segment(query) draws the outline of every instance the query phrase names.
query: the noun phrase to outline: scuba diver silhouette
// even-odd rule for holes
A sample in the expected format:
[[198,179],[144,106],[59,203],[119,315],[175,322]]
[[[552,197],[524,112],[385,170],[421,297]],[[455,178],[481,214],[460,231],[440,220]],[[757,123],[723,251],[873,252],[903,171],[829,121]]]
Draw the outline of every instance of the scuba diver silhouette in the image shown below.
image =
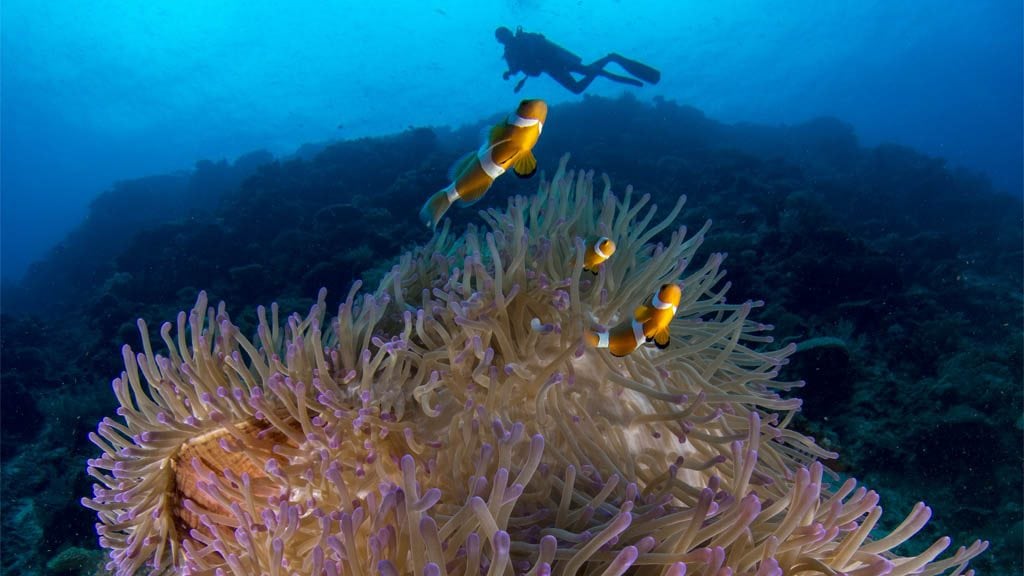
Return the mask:
[[[505,46],[504,57],[510,68],[502,75],[505,80],[521,72],[527,75],[515,85],[514,92],[519,93],[527,78],[545,73],[574,94],[581,94],[599,75],[617,82],[641,87],[644,82],[655,85],[660,79],[660,72],[646,64],[626,58],[616,53],[611,53],[589,64],[582,64],[582,58],[545,38],[542,34],[524,32],[520,26],[515,33],[505,27],[498,27],[495,32],[496,40]],[[634,78],[608,72],[603,68],[610,63],[616,63]],[[575,74],[583,77],[576,80]]]

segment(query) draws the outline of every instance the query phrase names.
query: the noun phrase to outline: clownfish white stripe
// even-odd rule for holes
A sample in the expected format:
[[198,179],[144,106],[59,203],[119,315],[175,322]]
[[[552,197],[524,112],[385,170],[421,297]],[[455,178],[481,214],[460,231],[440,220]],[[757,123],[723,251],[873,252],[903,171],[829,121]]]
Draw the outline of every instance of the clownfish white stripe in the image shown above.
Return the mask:
[[514,125],[518,127],[527,127],[539,124],[543,124],[538,119],[524,118],[517,114],[513,114],[509,117],[508,122],[509,124]]
[[609,332],[607,329],[597,333],[598,338],[598,342],[597,347],[600,348],[607,348],[609,345]]
[[609,258],[612,254],[608,254],[601,250],[601,245],[609,239],[606,237],[600,237],[593,247],[594,253],[605,259]]
[[[662,301],[657,293],[654,293],[652,300],[652,306],[657,309],[661,310],[665,310],[671,308],[676,308],[671,303]],[[672,311],[675,312],[675,310]]]
[[446,193],[449,203],[453,203],[460,199],[459,193],[454,184],[452,184],[446,189]]
[[480,156],[479,161],[482,169],[492,180],[497,178],[505,172],[505,169],[493,161],[491,150],[489,148],[485,154]]
[[634,337],[637,347],[641,346],[646,342],[646,338],[644,332],[644,328],[643,323],[633,319],[631,323]]

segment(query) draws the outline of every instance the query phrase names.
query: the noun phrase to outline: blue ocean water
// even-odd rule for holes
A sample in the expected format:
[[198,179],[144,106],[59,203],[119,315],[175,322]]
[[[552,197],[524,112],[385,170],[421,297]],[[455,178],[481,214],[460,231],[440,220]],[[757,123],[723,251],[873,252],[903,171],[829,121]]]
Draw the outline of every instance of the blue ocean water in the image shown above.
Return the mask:
[[[782,378],[808,381],[796,427],[843,456],[828,465],[880,491],[889,530],[922,498],[936,511],[913,551],[948,533],[957,547],[978,538],[994,541],[988,553],[971,564],[986,573],[1019,572],[1021,564],[1022,351],[1022,10],[1020,2],[970,2],[951,7],[919,2],[389,2],[301,2],[49,3],[9,0],[0,4],[0,277],[4,284],[0,342],[3,572],[90,574],[99,558],[94,513],[78,503],[93,490],[84,465],[98,450],[86,437],[117,407],[108,382],[122,370],[120,345],[140,346],[136,318],[146,318],[152,331],[193,304],[199,289],[227,302],[238,324],[252,327],[255,306],[278,300],[284,311],[307,310],[322,286],[334,306],[358,277],[371,287],[398,254],[430,237],[415,217],[422,201],[446,183],[450,163],[476,146],[486,119],[507,115],[523,97],[545,99],[551,112],[536,150],[541,173],[552,174],[563,152],[573,153],[573,166],[608,172],[618,193],[629,183],[663,209],[690,194],[682,219],[696,228],[713,218],[705,252],[728,252],[729,302],[764,299],[758,320],[776,325],[774,345],[801,344]],[[499,26],[539,33],[591,62],[613,51],[661,70],[660,82],[636,88],[598,77],[580,97],[546,76],[531,77],[517,94],[494,33]],[[477,208],[501,206],[512,194],[534,194],[538,180],[505,175]],[[481,224],[476,209],[451,209],[453,227]]]
[[[987,174],[999,190],[1021,194],[1022,119],[1021,3],[1013,1],[984,1],[942,5],[918,2],[665,2],[573,1],[388,2],[387,11],[370,2],[188,2],[131,4],[109,1],[84,3],[7,0],[2,7],[2,276],[13,280],[80,221],[90,200],[117,180],[190,168],[199,159],[231,158],[258,147],[286,154],[305,142],[391,133],[412,125],[461,125],[504,110],[513,99],[493,30],[500,25],[540,32],[590,61],[612,50],[662,69],[660,85],[638,89],[600,80],[591,85],[589,94],[616,95],[626,89],[645,99],[660,96],[694,106],[723,122],[794,123],[829,114],[853,124],[863,144],[895,141]],[[546,77],[528,81],[528,93],[555,104],[577,98]]]

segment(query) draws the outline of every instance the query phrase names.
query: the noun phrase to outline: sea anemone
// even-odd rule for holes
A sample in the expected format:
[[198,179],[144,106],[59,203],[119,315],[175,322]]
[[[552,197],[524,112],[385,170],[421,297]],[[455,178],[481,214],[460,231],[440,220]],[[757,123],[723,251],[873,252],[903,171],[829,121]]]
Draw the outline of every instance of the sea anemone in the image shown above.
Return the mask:
[[[223,303],[214,310],[201,293],[193,310],[159,329],[165,353],[155,354],[146,324],[139,320],[143,351],[122,350],[126,369],[113,383],[120,419],[104,419],[91,438],[104,452],[87,467],[98,483],[83,504],[98,511],[100,544],[110,552],[108,568],[126,576],[146,567],[182,574],[427,574],[666,574],[958,574],[988,543],[977,542],[937,561],[950,541],[944,537],[916,556],[900,557],[891,551],[923,527],[931,512],[922,503],[889,535],[872,534],[881,515],[877,494],[834,476],[821,462],[835,456],[789,426],[801,403],[788,393],[802,383],[778,381],[778,371],[794,347],[772,348],[767,326],[749,318],[759,302],[727,303],[721,254],[694,262],[709,223],[692,235],[674,225],[684,198],[659,222],[647,195],[615,197],[608,182],[595,198],[593,174],[566,171],[565,160],[534,197],[512,197],[506,209],[481,212],[489,231],[472,228],[457,238],[444,226],[428,244],[405,255],[370,295],[355,284],[326,330],[326,292],[322,290],[307,316],[280,317],[277,306],[258,310],[259,326],[251,340],[231,321]],[[585,329],[616,323],[661,285],[679,282],[683,295],[666,350],[646,346],[621,359],[583,345]],[[619,250],[595,275],[582,270],[585,237],[612,237]]]

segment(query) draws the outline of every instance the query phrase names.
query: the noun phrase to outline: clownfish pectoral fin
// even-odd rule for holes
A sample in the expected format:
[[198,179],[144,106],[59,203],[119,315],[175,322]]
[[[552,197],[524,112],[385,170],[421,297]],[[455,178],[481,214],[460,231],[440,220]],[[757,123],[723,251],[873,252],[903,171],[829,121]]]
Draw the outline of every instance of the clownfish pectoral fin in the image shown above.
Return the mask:
[[528,178],[534,175],[537,170],[537,160],[531,151],[526,151],[513,163],[513,169],[516,175],[521,178]]
[[[503,167],[511,163],[518,153],[513,149],[509,150],[510,146],[503,146],[508,143],[508,140],[502,140],[496,142],[480,155],[489,154],[492,161],[496,164]],[[497,151],[503,152],[504,156],[499,156],[494,153]]]
[[453,182],[459,179],[460,176],[469,168],[476,157],[476,152],[470,152],[459,158],[449,169],[448,174],[448,179]]
[[670,335],[668,327],[661,330],[655,334],[653,339],[656,346],[660,349],[664,349],[668,347],[670,342]]
[[421,209],[419,213],[420,220],[429,228],[434,229],[451,204],[449,194],[452,189],[452,185],[433,194],[426,202]]

